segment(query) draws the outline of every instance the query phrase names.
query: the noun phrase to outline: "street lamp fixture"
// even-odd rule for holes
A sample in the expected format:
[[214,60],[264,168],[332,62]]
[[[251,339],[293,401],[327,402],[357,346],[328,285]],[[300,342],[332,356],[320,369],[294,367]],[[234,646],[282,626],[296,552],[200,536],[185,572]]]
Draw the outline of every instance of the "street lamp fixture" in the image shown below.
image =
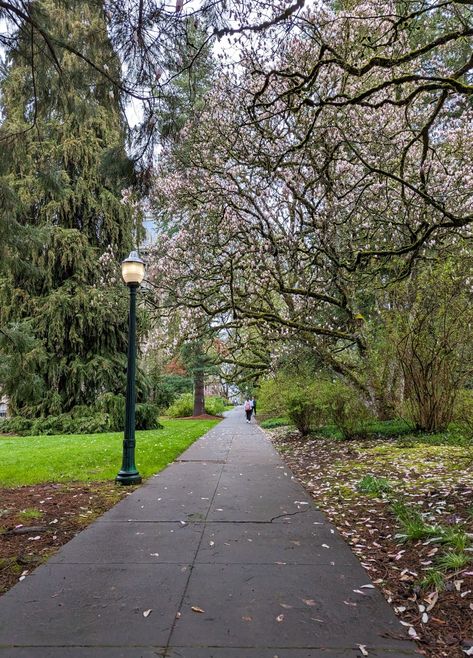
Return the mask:
[[115,480],[119,484],[125,485],[140,484],[142,479],[135,465],[135,413],[136,391],[136,294],[139,286],[143,280],[145,271],[144,263],[136,251],[132,251],[128,257],[122,263],[122,276],[130,291],[129,320],[128,348],[127,383],[126,398],[125,425],[122,460],[122,467]]

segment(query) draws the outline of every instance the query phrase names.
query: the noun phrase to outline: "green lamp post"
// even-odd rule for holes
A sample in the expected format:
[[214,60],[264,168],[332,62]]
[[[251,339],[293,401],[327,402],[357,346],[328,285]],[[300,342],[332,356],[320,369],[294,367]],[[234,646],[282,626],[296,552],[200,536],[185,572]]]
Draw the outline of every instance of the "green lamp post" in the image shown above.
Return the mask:
[[115,480],[119,484],[125,485],[140,484],[142,479],[135,465],[135,414],[136,392],[135,380],[136,362],[136,298],[137,290],[143,279],[145,270],[144,263],[139,257],[137,251],[132,251],[128,257],[122,263],[122,276],[130,291],[128,356],[125,424],[122,461],[122,467]]

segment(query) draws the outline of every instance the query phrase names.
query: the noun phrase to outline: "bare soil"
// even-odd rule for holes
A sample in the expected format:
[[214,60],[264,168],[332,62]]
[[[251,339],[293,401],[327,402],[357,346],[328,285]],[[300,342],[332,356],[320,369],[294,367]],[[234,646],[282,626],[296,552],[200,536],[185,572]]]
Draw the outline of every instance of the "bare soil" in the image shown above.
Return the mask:
[[205,413],[203,414],[185,417],[180,418],[186,420],[206,420],[204,419],[213,420],[220,420],[224,417],[222,416],[218,416],[206,414]]
[[133,487],[124,487],[102,482],[100,483],[41,484],[14,488],[0,488],[0,595],[4,593],[20,580],[45,561],[79,532],[131,491]]

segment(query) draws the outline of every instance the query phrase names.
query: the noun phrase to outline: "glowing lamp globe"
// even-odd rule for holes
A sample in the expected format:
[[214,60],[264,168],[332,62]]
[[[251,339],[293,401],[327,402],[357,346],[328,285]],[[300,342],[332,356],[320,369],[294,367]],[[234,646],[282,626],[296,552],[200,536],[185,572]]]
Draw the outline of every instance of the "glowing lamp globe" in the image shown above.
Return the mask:
[[136,251],[132,251],[128,257],[122,263],[122,275],[124,282],[128,285],[140,285],[144,277],[145,269],[144,261],[141,259]]

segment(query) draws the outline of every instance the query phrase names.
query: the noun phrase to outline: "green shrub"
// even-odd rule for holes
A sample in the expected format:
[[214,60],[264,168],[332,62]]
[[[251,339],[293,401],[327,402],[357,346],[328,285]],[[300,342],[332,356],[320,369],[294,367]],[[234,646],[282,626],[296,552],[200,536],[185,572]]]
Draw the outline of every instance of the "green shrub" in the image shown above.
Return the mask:
[[151,399],[160,409],[167,409],[181,394],[192,391],[193,385],[192,378],[179,375],[160,375],[151,379],[152,393]]
[[[0,422],[0,432],[13,433],[23,435],[87,434],[124,430],[124,399],[120,396],[115,396],[111,394],[105,394],[98,402],[99,411],[83,406],[74,408],[70,413],[31,419],[16,417],[9,419]],[[158,421],[158,409],[156,405],[146,404],[136,404],[136,429],[156,429],[161,427]],[[109,413],[103,409],[109,409]]]
[[51,433],[70,434],[87,434],[100,433],[110,431],[110,419],[108,415],[102,412],[96,412],[95,414],[75,419],[73,418],[65,419],[62,424],[62,431],[59,432],[55,431]]
[[226,408],[226,402],[223,398],[216,396],[212,396],[205,399],[205,410],[207,414],[214,415],[218,415],[224,412]]
[[295,391],[289,394],[286,403],[286,408],[288,416],[291,421],[301,433],[304,437],[309,434],[310,430],[322,424],[326,417],[326,406],[317,394],[313,387],[305,387]]
[[340,381],[325,382],[323,392],[326,404],[331,421],[336,428],[340,430],[344,439],[364,438],[368,435],[369,423],[372,419],[372,415],[359,394],[354,388]]
[[29,434],[29,431],[33,422],[31,419],[20,417],[22,416],[15,416],[17,417],[7,418],[0,420],[0,433],[9,433],[21,435]]
[[135,426],[137,430],[143,430],[160,429],[163,427],[159,422],[158,418],[159,414],[159,407],[156,405],[148,403],[140,403],[136,405],[135,412]]
[[287,415],[291,421],[304,435],[324,424],[332,424],[342,435],[344,439],[360,438],[366,436],[369,422],[373,417],[358,392],[352,387],[339,380],[333,381],[320,377],[316,379],[307,376],[301,377],[291,377],[279,372],[274,379],[263,381],[259,394],[259,410],[263,416],[276,416]]
[[47,435],[60,434],[93,433],[109,431],[109,418],[107,414],[98,412],[90,414],[90,409],[88,416],[77,417],[73,413],[34,419],[28,419],[20,417],[14,417],[0,422],[0,433],[12,433],[22,435]]
[[[184,417],[188,417],[193,415],[194,405],[194,397],[192,393],[184,393],[176,399],[167,411],[167,415],[173,418]],[[225,411],[226,403],[223,398],[216,396],[210,396],[205,399],[205,413],[212,415],[217,415]]]
[[97,412],[87,416],[75,418],[70,414],[62,414],[58,416],[51,416],[35,419],[32,424],[28,434],[33,435],[75,434],[86,434],[99,433],[109,431],[109,415],[102,412]]
[[192,393],[184,393],[177,398],[169,408],[167,411],[168,415],[173,418],[184,417],[192,416],[193,412],[194,402],[194,398]]
[[466,438],[473,439],[473,390],[465,389],[458,393],[455,407],[454,418],[457,425]]
[[287,401],[291,391],[301,387],[301,382],[293,378],[288,377],[279,372],[273,379],[267,379],[261,383],[258,395],[258,413],[263,416],[272,417],[277,417],[287,413]]
[[108,392],[99,396],[96,406],[97,407],[97,411],[108,415],[109,419],[109,431],[123,431],[125,424],[125,398],[123,395],[119,395]]

